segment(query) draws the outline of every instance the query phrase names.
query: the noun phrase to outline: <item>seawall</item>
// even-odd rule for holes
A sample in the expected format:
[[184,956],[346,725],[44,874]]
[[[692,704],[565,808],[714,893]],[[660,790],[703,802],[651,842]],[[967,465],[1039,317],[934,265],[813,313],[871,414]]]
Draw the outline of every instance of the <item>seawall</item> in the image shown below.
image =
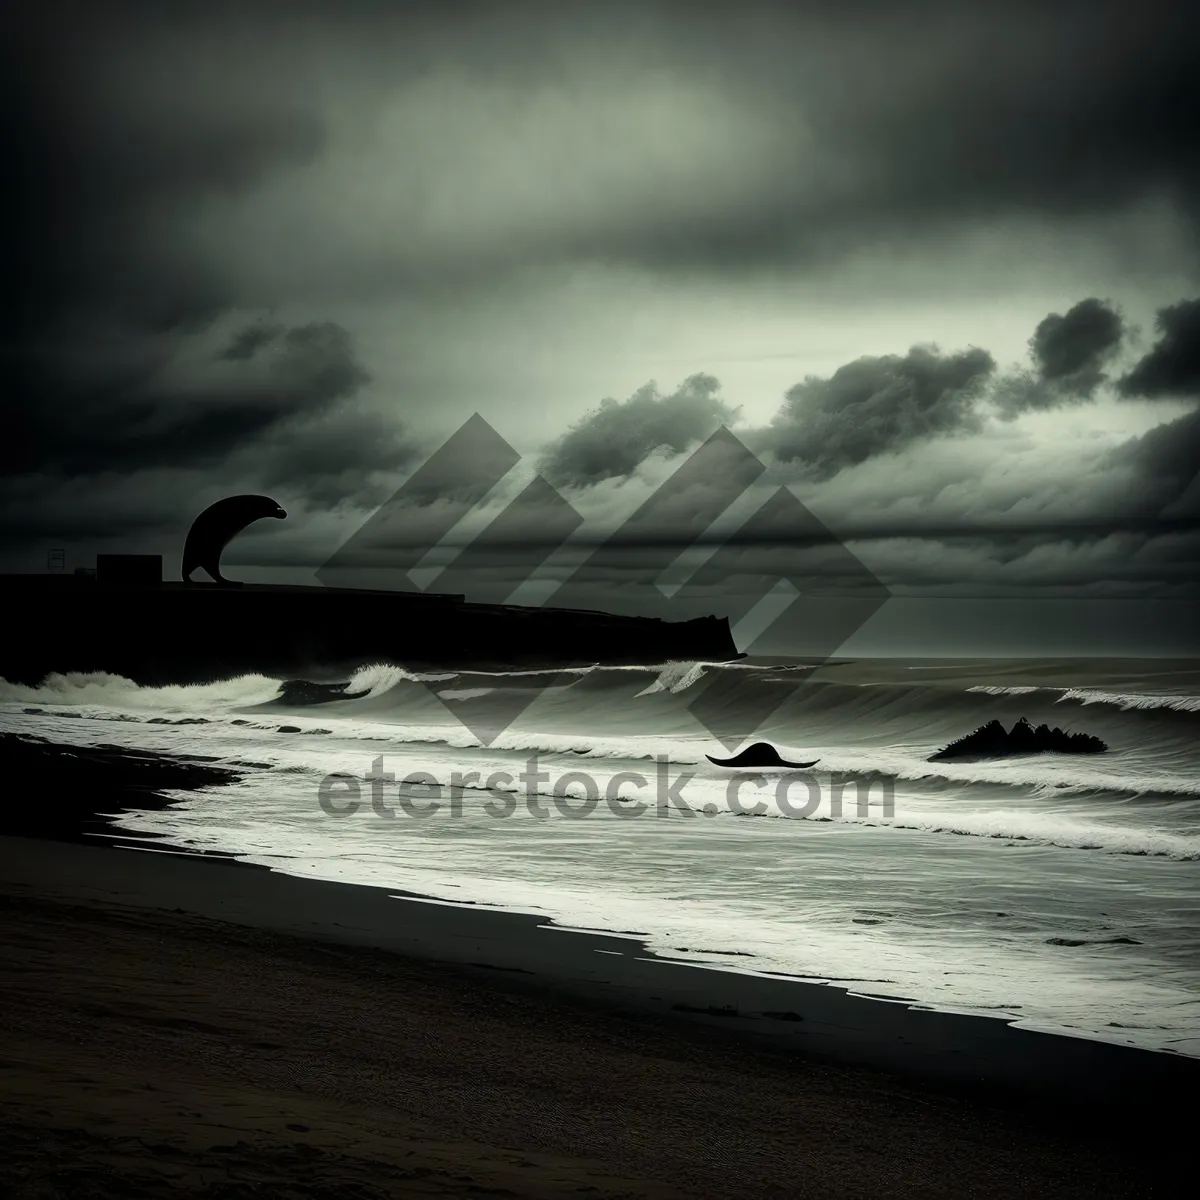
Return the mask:
[[726,619],[714,616],[679,622],[578,610],[471,604],[461,596],[281,585],[223,586],[174,583],[146,586],[104,585],[84,576],[0,576],[0,598],[7,612],[9,632],[0,648],[0,675],[14,682],[36,683],[48,673],[102,671],[123,675],[141,684],[206,682],[244,672],[297,677],[327,675],[384,660],[401,664],[499,669],[659,662],[672,659],[725,660],[740,657]]

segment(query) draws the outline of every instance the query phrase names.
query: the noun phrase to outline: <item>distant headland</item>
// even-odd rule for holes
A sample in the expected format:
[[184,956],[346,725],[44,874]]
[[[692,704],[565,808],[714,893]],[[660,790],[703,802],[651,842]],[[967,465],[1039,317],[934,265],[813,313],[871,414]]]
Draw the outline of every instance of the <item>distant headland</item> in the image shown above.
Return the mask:
[[[231,539],[262,518],[285,519],[288,513],[270,496],[243,494],[217,500],[195,518],[184,542],[181,583],[164,582],[161,554],[100,554],[94,568],[78,567],[72,574],[0,575],[0,597],[15,635],[0,645],[0,675],[12,682],[37,683],[49,673],[100,672],[121,675],[143,685],[203,683],[250,673],[315,682],[375,663],[493,670],[651,664],[675,660],[724,661],[741,658],[726,618],[712,615],[679,622],[585,610],[467,602],[464,595],[333,587],[247,584],[224,577],[219,559]],[[213,583],[192,580],[201,569]]]
[[51,672],[108,672],[151,686],[210,682],[249,673],[288,679],[329,679],[380,661],[405,666],[492,670],[641,664],[680,660],[724,661],[741,658],[726,617],[706,616],[678,622],[594,611],[470,603],[461,595],[291,585],[174,583],[161,580],[161,560],[149,564],[141,557],[98,563],[95,573],[0,575],[0,599],[18,636],[5,639],[0,651],[0,677],[34,685]]

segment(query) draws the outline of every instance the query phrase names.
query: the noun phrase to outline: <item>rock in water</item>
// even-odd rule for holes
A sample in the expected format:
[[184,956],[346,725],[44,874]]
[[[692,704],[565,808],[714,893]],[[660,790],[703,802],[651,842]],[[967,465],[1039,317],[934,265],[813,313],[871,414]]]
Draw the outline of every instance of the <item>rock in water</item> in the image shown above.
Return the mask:
[[969,760],[1049,752],[1073,754],[1092,754],[1106,752],[1108,747],[1102,740],[1092,735],[1066,732],[1059,728],[1051,728],[1045,724],[1035,727],[1023,716],[1008,732],[998,720],[993,720],[931,755],[928,761]]
[[318,683],[305,680],[286,680],[281,685],[278,702],[295,706],[320,704],[335,701],[357,699],[369,695],[369,689],[356,692],[348,692],[349,681],[336,683]]
[[729,759],[720,759],[707,755],[708,760],[715,765],[743,768],[776,767],[803,768],[814,766],[818,760],[801,763],[790,762],[783,759],[775,748],[768,743],[758,742]]

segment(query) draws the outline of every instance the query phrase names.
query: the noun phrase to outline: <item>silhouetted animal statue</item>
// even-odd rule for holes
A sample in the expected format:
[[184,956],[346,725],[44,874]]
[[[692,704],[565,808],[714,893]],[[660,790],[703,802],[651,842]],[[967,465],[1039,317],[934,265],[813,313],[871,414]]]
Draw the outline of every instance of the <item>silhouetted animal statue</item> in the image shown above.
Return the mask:
[[776,749],[768,743],[760,742],[752,745],[730,759],[720,759],[707,755],[708,760],[715,765],[742,768],[782,767],[795,768],[807,768],[815,765],[818,760],[800,763],[786,761],[781,757]]
[[286,517],[286,512],[274,499],[259,495],[236,495],[216,502],[200,513],[191,526],[185,544],[182,561],[182,578],[184,582],[192,582],[191,575],[197,569],[203,569],[215,582],[229,586],[240,586],[240,582],[224,578],[220,572],[220,557],[227,544],[240,532],[256,520],[268,517],[281,519]]

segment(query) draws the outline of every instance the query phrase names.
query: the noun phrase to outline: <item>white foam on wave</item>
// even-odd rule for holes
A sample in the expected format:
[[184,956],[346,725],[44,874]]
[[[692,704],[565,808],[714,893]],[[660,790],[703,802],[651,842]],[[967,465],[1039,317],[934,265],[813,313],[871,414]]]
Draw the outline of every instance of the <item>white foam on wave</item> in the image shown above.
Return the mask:
[[[791,772],[736,773],[677,761],[632,768],[642,777],[639,784],[622,764],[581,763],[575,753],[539,753],[536,775],[529,773],[531,763],[497,746],[471,747],[465,756],[449,736],[439,750],[427,743],[399,743],[370,754],[400,780],[415,769],[452,791],[441,798],[449,801],[457,788],[467,806],[484,804],[498,793],[543,797],[553,807],[561,797],[572,807],[585,800],[603,817],[610,787],[625,801],[642,801],[651,815],[664,803],[678,816],[707,813],[726,819],[745,815],[793,821],[811,821],[1007,841],[1068,849],[1193,861],[1200,860],[1200,834],[1163,828],[1159,822],[1131,824],[1132,811],[1112,804],[1098,811],[1071,809],[1069,794],[1058,792],[1020,797],[996,807],[994,797],[984,806],[952,794],[896,789],[889,807],[886,776],[838,771],[808,771],[815,792],[792,783],[781,802],[778,784]],[[305,745],[310,740],[293,734],[279,739],[274,753],[263,747],[276,772],[317,778],[338,771],[362,778],[367,765],[336,736],[327,748]],[[668,801],[662,798],[662,786],[681,783]],[[840,802],[833,804],[834,783],[841,781]],[[636,748],[625,745],[623,758],[636,758]]]
[[1164,709],[1187,712],[1200,712],[1200,697],[1186,694],[1154,693],[1112,693],[1090,688],[1067,688],[1057,702],[1072,701],[1085,705],[1098,704],[1113,705],[1123,710]]
[[493,671],[464,669],[442,672],[413,670],[388,662],[379,662],[361,668],[354,672],[345,690],[351,693],[368,691],[368,698],[378,697],[405,682],[444,682],[482,678],[517,678],[546,676],[552,678],[563,675],[585,676],[597,670],[627,670],[647,673],[664,669],[658,666],[603,667],[597,664],[564,668],[537,668]]
[[997,696],[1012,695],[1023,695],[1040,692],[1058,692],[1055,703],[1074,702],[1084,705],[1100,704],[1117,707],[1123,711],[1161,709],[1189,712],[1200,712],[1200,696],[1167,692],[1155,693],[1135,693],[1115,692],[1089,687],[1060,687],[1017,685],[976,685],[966,688],[967,692]]
[[[914,782],[930,781],[1036,789],[1048,796],[1062,790],[1134,796],[1148,794],[1194,797],[1200,795],[1200,784],[1191,765],[1166,762],[1166,771],[1154,757],[1112,753],[1099,759],[1044,754],[987,762],[926,762],[925,755],[935,747],[861,747],[809,745],[800,748],[779,744],[784,757],[820,759],[819,771],[841,772],[852,776],[883,775]],[[53,674],[34,687],[0,681],[0,703],[44,706],[60,713],[107,719],[145,720],[152,716],[201,714],[224,725],[238,710],[265,704],[278,697],[280,681],[253,674],[211,684],[145,687],[120,676],[101,673]],[[568,754],[588,760],[650,760],[662,758],[682,767],[703,763],[708,743],[699,730],[694,737],[617,734],[610,736],[509,729],[490,742],[490,750],[535,754]],[[418,724],[340,717],[334,726],[337,738],[415,747],[441,745],[458,749],[480,748],[478,737],[460,723]],[[358,671],[347,689],[379,696],[407,680],[425,680],[423,676],[389,665],[379,665]],[[676,664],[661,690],[684,686],[698,664]],[[450,702],[481,696],[486,688],[460,688],[441,692]],[[331,718],[313,713],[310,718],[326,724]],[[263,731],[275,728],[258,716]],[[434,678],[455,679],[454,673]]]
[[[1039,844],[1067,849],[1094,850],[1112,854],[1170,858],[1179,861],[1200,861],[1200,836],[1118,824],[1063,813],[1014,808],[985,811],[957,811],[912,796],[897,816],[886,815],[881,792],[867,793],[865,808],[859,813],[856,788],[846,789],[838,810],[831,807],[829,785],[817,788],[821,799],[810,814],[804,810],[801,789],[789,788],[791,808],[782,810],[769,787],[759,794],[753,788],[741,787],[737,799],[742,810],[729,803],[728,780],[698,776],[681,789],[680,802],[669,805],[673,809],[729,818],[747,814],[791,820],[809,820]],[[466,791],[533,794],[570,801],[588,801],[593,794],[583,781],[562,782],[563,776],[552,777],[531,789],[526,781],[487,785],[488,771],[481,771],[479,783],[462,785]],[[656,809],[654,773],[647,779],[648,789],[629,788],[621,794],[625,800],[647,802],[652,810]],[[599,774],[592,780],[596,795],[605,796],[609,778]],[[452,786],[452,774],[432,766],[432,772],[443,786]]]
[[141,685],[123,676],[100,672],[85,673],[52,673],[33,687],[0,680],[0,703],[12,703],[78,707],[93,709],[126,709],[211,715],[213,711],[264,704],[278,697],[281,680],[255,674],[249,674],[213,683],[154,687]]
[[1069,849],[1096,850],[1112,854],[1170,858],[1179,861],[1200,861],[1200,837],[1159,830],[1128,827],[1095,821],[1073,819],[1061,814],[1016,810],[984,813],[944,813],[876,820],[849,816],[846,820],[935,833],[944,833],[1033,843]]
[[[1191,768],[1177,773],[1152,769],[1152,764],[1122,754],[1101,765],[1075,756],[1044,754],[987,762],[926,762],[924,755],[935,747],[895,750],[875,745],[858,750],[817,745],[801,747],[775,743],[785,758],[818,759],[818,772],[843,774],[850,777],[887,776],[914,782],[930,781],[1033,789],[1130,795],[1154,794],[1193,797],[1200,795],[1200,784]],[[662,759],[681,767],[705,765],[710,743],[699,731],[695,737],[632,735],[606,737],[509,729],[490,741],[488,750],[532,754],[569,755],[591,761],[629,761]],[[336,736],[350,740],[387,743],[405,747],[444,746],[459,749],[482,748],[478,738],[462,725],[397,724],[357,721],[339,721]]]
[[367,698],[374,698],[387,692],[404,682],[410,681],[429,682],[454,680],[457,676],[456,672],[442,673],[425,673],[413,672],[390,663],[377,663],[356,670],[344,690],[348,693],[368,692]]
[[858,775],[873,773],[912,781],[941,780],[958,783],[1024,787],[1037,789],[1056,788],[1077,792],[1104,792],[1130,795],[1157,794],[1188,796],[1200,796],[1200,783],[1191,769],[1180,773],[1153,772],[1146,764],[1125,756],[1110,756],[1110,761],[1102,766],[1092,766],[1073,756],[1045,753],[988,762],[929,762],[915,754],[892,751],[879,747],[856,753],[835,749],[822,754],[821,769]]
[[[638,693],[638,697],[664,692],[675,694],[685,691],[703,678],[707,669],[739,671],[761,671],[765,669],[759,664],[740,662],[718,662],[702,660],[671,661],[657,668],[658,677]],[[795,682],[787,677],[798,671],[806,672],[812,669],[807,666],[777,666],[772,669],[781,676],[777,679],[770,679],[771,682]],[[640,670],[647,668],[634,668]]]
[[[1194,993],[1194,978],[1176,966],[1192,943],[1186,923],[1169,915],[1184,908],[1200,837],[1190,802],[1114,798],[1132,783],[1185,777],[1186,745],[1081,758],[1048,755],[986,763],[924,763],[926,729],[901,746],[879,747],[833,731],[784,756],[822,759],[814,774],[827,789],[830,769],[864,780],[888,771],[912,783],[896,789],[895,816],[880,812],[876,782],[867,815],[859,817],[850,783],[838,818],[819,808],[807,821],[773,807],[764,820],[735,819],[724,802],[733,773],[702,765],[705,738],[553,735],[509,732],[486,748],[451,719],[443,729],[360,720],[349,707],[229,724],[245,694],[200,709],[211,725],[148,725],[144,719],[162,713],[161,689],[137,689],[124,680],[132,724],[100,726],[66,719],[71,704],[16,690],[0,691],[5,726],[78,745],[112,740],[179,755],[217,754],[244,772],[239,785],[176,795],[178,805],[131,818],[121,826],[135,834],[158,830],[175,846],[220,850],[288,872],[538,911],[571,925],[645,931],[654,950],[719,958],[719,953],[680,947],[727,947],[726,967],[750,966],[820,977],[867,979],[860,986],[947,1009],[1009,1006],[1031,1026],[1061,1024],[1076,1033],[1118,1022],[1152,1047],[1195,1031],[1181,998]],[[317,805],[319,777],[341,769],[360,778],[378,754],[397,776],[423,769],[452,786],[454,771],[518,771],[533,747],[552,778],[537,786],[554,820],[470,820],[492,797],[468,788],[465,825],[412,820],[401,810],[387,838],[365,788],[356,818],[332,821]],[[563,772],[585,769],[604,790],[622,769],[641,772],[651,786],[621,792],[650,803],[646,818],[613,818],[563,824],[550,797]],[[670,776],[696,772],[682,796],[694,811],[715,805],[715,816],[654,818],[658,764],[620,761],[670,754]],[[1110,941],[1126,933],[1143,944],[1050,945],[1047,937],[1078,936]],[[774,778],[742,790],[743,801],[775,797]],[[334,727],[328,738],[277,733],[283,722],[307,732]],[[975,781],[1034,789],[1027,793],[965,787]],[[1095,909],[1111,913],[1112,931],[1094,932]],[[972,924],[982,908],[1007,910],[990,924]],[[194,690],[180,688],[182,716],[193,713]],[[1152,923],[1139,916],[1146,895],[1155,899]],[[46,706],[42,715],[21,715],[20,703]],[[1072,795],[1099,782],[1107,794]],[[80,691],[58,686],[79,708]],[[586,788],[574,782],[564,790],[576,799]],[[518,778],[498,790],[524,791]]]
[[1178,861],[1200,861],[1200,835],[1077,816],[1061,810],[1043,811],[1033,807],[980,808],[946,807],[945,800],[914,796],[893,799],[893,816],[883,808],[883,796],[867,793],[865,807],[860,809],[856,789],[846,789],[836,810],[828,804],[826,795],[810,814],[799,809],[804,797],[792,794],[790,809],[781,808],[771,794],[759,804],[751,815],[788,820],[811,820],[937,834],[946,834],[1129,856],[1167,858]]
[[697,662],[677,662],[669,664],[663,668],[656,679],[644,689],[637,693],[637,697],[644,696],[666,691],[676,695],[694,684],[703,676],[705,664]]
[[[1033,693],[1043,689],[1035,686],[995,685],[975,685],[965,689],[969,692],[993,695],[1019,695]],[[872,684],[865,684],[859,686],[876,686]]]

